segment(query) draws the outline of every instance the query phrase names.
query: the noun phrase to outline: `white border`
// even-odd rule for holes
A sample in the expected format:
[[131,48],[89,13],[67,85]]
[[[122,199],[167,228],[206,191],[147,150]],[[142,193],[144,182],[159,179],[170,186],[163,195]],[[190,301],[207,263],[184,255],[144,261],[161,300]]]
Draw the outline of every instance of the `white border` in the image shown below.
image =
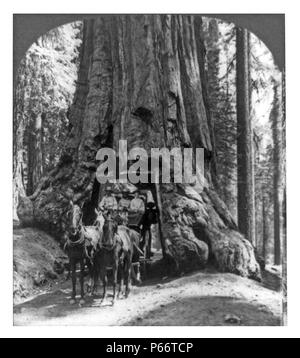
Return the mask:
[[[0,337],[7,337],[299,337],[300,305],[300,282],[299,278],[300,246],[299,228],[297,224],[299,220],[299,192],[298,177],[299,157],[297,145],[299,141],[300,128],[299,103],[299,47],[299,35],[298,22],[299,10],[295,2],[253,0],[247,3],[239,0],[186,1],[181,2],[154,0],[150,2],[132,1],[111,1],[107,2],[91,1],[80,2],[53,0],[46,2],[29,0],[23,1],[16,1],[2,2],[1,7],[1,50],[1,107],[1,180],[0,184],[1,192],[0,198],[1,206],[0,271],[1,275],[0,288],[1,292],[0,317]],[[287,203],[288,221],[288,327],[127,327],[63,327],[13,327],[12,304],[12,176],[12,66],[12,13],[111,13],[113,12],[124,13],[225,13],[285,13],[286,17],[287,81],[287,143],[288,185],[287,189],[288,199]]]

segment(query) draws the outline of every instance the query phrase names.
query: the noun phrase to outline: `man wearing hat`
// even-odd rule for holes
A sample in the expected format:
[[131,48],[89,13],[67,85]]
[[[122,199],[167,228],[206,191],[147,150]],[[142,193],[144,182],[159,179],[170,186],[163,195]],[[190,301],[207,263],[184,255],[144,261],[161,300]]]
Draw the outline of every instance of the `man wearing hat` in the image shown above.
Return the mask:
[[122,197],[119,202],[119,210],[122,211],[126,210],[127,211],[129,210],[130,204],[129,192],[128,191],[124,191],[122,195]]
[[130,223],[135,225],[140,226],[140,222],[144,213],[145,209],[145,207],[143,199],[139,196],[139,192],[137,191],[133,194],[135,195],[133,199],[131,200],[129,208],[128,218]]
[[128,212],[130,204],[129,193],[128,191],[123,191],[121,199],[119,200],[118,207],[118,212],[119,224],[122,225],[127,225],[128,223]]
[[144,201],[140,198],[139,193],[137,190],[134,195],[134,199],[132,199],[131,203],[130,201],[130,205],[129,210],[133,213],[139,214],[143,214],[145,210],[145,208]]
[[117,201],[112,191],[112,187],[108,186],[105,191],[105,194],[100,203],[99,206],[100,209],[106,211],[115,211],[119,208],[118,207]]

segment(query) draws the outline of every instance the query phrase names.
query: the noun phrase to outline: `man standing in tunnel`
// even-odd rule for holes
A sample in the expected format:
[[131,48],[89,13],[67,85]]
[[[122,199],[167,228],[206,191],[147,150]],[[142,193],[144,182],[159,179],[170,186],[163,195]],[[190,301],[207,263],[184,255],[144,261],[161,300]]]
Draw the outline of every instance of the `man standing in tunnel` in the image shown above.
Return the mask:
[[157,223],[157,210],[154,202],[148,202],[146,208],[146,209],[141,222],[142,228],[141,234],[142,236],[142,240],[141,244],[144,249],[145,247],[146,253],[146,259],[150,259],[152,255],[151,249],[152,243],[152,238],[151,227],[152,225]]

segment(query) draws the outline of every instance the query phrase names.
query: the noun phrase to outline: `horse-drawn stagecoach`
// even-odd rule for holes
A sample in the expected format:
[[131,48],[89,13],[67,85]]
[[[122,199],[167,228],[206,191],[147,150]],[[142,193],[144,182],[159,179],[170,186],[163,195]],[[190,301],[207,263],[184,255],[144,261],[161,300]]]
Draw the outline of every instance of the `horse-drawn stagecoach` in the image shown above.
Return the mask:
[[120,279],[119,294],[121,289],[123,280],[126,286],[125,297],[129,292],[129,285],[130,277],[132,276],[139,280],[140,265],[142,265],[144,276],[146,273],[146,265],[149,260],[146,255],[150,241],[146,239],[150,226],[145,219],[145,212],[128,212],[126,225],[118,222],[117,218],[118,214],[101,210],[97,211],[97,218],[94,226],[87,227],[82,224],[82,214],[78,205],[71,204],[70,217],[70,230],[66,248],[67,246],[70,263],[70,268],[72,272],[72,282],[73,288],[71,301],[75,303],[76,289],[76,264],[80,262],[80,270],[81,300],[83,300],[84,294],[83,282],[84,276],[84,268],[85,264],[88,266],[90,274],[94,281],[93,290],[97,287],[98,278],[99,274],[103,284],[103,300],[106,295],[106,288],[107,280],[106,269],[111,268],[113,275],[113,303],[115,297],[118,274],[120,272]]

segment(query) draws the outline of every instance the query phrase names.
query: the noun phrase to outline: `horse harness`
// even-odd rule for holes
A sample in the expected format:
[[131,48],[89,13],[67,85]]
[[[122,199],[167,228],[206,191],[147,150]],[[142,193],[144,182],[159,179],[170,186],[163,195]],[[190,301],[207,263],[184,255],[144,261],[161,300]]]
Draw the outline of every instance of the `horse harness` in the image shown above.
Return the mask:
[[[71,234],[73,237],[79,234],[79,239],[75,241],[71,240],[69,234],[64,246],[64,250],[68,247],[74,248],[77,247],[84,246],[86,255],[91,261],[92,257],[88,254],[87,245],[85,245],[86,241],[91,242],[90,238],[86,238],[84,232],[84,231],[83,227],[80,231],[78,228],[75,232]],[[122,247],[123,243],[118,233],[115,233],[114,236],[112,245],[105,245],[101,239],[97,245],[100,249],[104,249],[108,251],[112,251],[115,247],[117,243],[121,244]]]
[[103,240],[99,242],[99,248],[108,251],[112,251],[116,246],[118,242],[121,246],[123,246],[123,242],[118,233],[115,233],[113,238],[113,242],[112,245],[107,245],[103,243]]

